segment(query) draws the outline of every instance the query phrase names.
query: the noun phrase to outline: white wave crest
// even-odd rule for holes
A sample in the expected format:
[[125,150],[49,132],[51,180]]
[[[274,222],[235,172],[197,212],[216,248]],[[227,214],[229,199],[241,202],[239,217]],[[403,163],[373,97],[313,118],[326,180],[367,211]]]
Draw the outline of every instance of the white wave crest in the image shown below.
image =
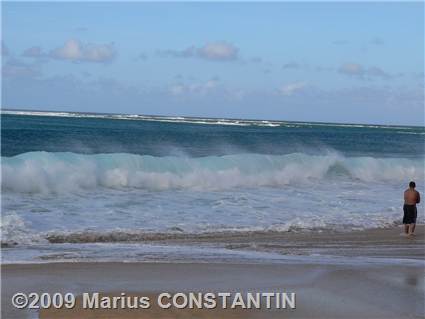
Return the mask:
[[319,155],[310,155],[298,153],[286,155],[271,155],[249,154],[218,156],[212,156],[197,158],[169,157],[155,157],[121,153],[88,155],[67,153],[29,152],[12,157],[2,157],[2,188],[7,191],[31,193],[59,193],[99,187],[114,188],[121,188],[125,187],[158,190],[189,188],[197,190],[227,189],[237,187],[254,187],[265,186],[278,187],[340,176],[363,181],[404,181],[412,179],[424,180],[424,159],[406,159],[359,157],[346,158],[337,154]]

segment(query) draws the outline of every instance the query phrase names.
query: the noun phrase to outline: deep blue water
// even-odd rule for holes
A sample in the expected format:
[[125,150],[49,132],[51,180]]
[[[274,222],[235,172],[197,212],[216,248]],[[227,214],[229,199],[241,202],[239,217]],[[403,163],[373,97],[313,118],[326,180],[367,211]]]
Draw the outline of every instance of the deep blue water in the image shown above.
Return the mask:
[[319,125],[311,123],[296,123],[286,122],[277,127],[272,127],[253,125],[246,126],[179,123],[139,120],[125,120],[97,118],[7,115],[3,114],[1,120],[2,127],[1,132],[2,141],[1,148],[2,156],[12,156],[30,151],[69,152],[86,154],[107,153],[127,153],[158,156],[175,155],[182,155],[198,157],[204,156],[245,153],[274,154],[288,154],[297,152],[315,154],[330,150],[336,151],[348,156],[413,157],[421,157],[425,154],[424,147],[425,129],[421,127],[396,127]]

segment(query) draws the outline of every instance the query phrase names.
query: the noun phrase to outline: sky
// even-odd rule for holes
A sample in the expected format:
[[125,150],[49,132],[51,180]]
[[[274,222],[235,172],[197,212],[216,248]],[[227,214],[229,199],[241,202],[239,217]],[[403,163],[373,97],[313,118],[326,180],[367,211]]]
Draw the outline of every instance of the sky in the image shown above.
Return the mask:
[[357,123],[424,125],[424,2],[357,3],[319,2],[226,3],[178,2],[164,3],[142,2],[2,2],[2,108],[161,115]]

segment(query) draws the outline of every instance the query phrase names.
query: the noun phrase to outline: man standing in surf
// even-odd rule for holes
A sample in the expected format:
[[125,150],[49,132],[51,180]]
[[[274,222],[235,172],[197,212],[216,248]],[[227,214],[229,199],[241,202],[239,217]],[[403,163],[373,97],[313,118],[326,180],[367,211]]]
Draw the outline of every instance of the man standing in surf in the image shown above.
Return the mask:
[[412,180],[409,184],[409,188],[404,192],[404,204],[403,209],[404,213],[403,220],[405,234],[411,237],[414,233],[416,222],[417,215],[417,211],[416,204],[420,203],[420,196],[419,192],[415,190],[416,184]]

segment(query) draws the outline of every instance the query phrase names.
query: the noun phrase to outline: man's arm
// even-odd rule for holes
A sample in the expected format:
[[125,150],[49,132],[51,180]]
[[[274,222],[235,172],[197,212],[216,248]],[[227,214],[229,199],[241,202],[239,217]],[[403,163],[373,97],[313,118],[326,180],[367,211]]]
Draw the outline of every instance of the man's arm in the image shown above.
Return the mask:
[[417,192],[417,201],[416,201],[419,205],[420,201],[420,194],[421,193]]

